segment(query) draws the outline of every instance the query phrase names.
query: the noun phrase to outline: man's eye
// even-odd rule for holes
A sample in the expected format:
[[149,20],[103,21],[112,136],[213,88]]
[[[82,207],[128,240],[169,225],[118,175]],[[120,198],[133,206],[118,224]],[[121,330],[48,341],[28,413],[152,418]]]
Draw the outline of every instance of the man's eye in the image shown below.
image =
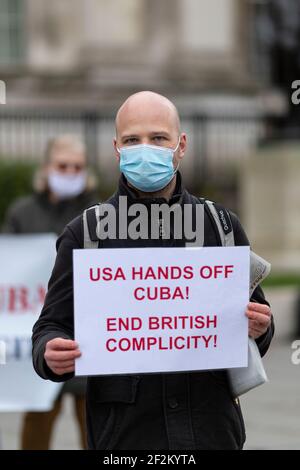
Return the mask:
[[166,140],[166,137],[162,136],[158,136],[160,135],[156,136],[152,139],[155,141],[159,141],[158,142]]
[[136,138],[129,138],[125,139],[124,143],[127,144],[134,144],[138,142],[138,139]]

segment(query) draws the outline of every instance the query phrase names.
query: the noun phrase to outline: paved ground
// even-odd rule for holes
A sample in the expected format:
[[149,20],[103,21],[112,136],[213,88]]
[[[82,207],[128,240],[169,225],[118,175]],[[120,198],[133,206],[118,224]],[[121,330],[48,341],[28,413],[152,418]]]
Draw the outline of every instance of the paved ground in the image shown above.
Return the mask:
[[[247,432],[247,449],[300,449],[300,366],[293,365],[291,361],[291,340],[286,336],[292,328],[291,296],[284,292],[271,293],[271,299],[277,325],[277,339],[273,342],[272,347],[265,361],[266,368],[269,379],[269,383],[254,391],[248,393],[241,401],[245,419]],[[52,449],[78,449],[78,438],[72,415],[72,404],[69,398],[65,399],[64,410],[57,422]],[[0,414],[0,432],[2,432],[2,449],[18,449],[18,436],[21,418],[20,414]]]
[[292,365],[291,356],[294,351],[291,347],[292,341],[298,339],[294,333],[296,324],[295,308],[296,290],[283,288],[267,291],[266,296],[271,303],[272,309],[275,319],[275,338],[264,362],[270,382],[244,396],[242,402],[247,430],[247,448],[264,449],[300,449],[300,365]]
[[300,449],[300,366],[293,365],[291,361],[291,342],[274,342],[269,354],[265,361],[269,382],[259,388],[248,393],[241,401],[246,424],[247,436],[247,443],[246,448],[255,449]]

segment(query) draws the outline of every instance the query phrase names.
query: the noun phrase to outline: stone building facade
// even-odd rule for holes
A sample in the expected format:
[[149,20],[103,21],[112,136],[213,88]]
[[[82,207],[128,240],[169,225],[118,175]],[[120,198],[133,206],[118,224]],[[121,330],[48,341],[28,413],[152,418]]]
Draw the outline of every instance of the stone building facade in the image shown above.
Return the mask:
[[2,44],[0,52],[0,78],[9,82],[11,101],[15,103],[42,103],[49,102],[95,103],[95,99],[107,106],[138,89],[157,89],[166,94],[183,98],[210,91],[225,92],[249,92],[256,88],[258,82],[251,70],[251,45],[249,41],[249,21],[253,2],[244,0],[50,0],[0,0],[0,37]]

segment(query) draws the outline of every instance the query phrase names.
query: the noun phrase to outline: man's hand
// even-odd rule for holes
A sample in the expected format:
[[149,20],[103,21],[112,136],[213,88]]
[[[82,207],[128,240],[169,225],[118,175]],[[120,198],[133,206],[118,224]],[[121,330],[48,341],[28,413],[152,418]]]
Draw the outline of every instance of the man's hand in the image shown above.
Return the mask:
[[44,357],[46,362],[48,366],[54,373],[58,375],[62,375],[68,373],[74,372],[75,368],[75,359],[81,356],[81,353],[79,349],[78,345],[75,341],[61,338],[56,338],[47,342]]
[[267,305],[251,302],[247,305],[246,315],[249,320],[249,336],[256,339],[263,335],[267,330],[271,323],[271,311],[269,306]]

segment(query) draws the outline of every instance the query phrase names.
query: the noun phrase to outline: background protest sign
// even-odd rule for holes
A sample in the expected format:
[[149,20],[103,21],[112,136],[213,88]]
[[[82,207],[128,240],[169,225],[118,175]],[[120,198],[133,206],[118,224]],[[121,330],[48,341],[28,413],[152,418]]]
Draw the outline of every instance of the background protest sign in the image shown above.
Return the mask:
[[76,375],[92,375],[163,372],[242,367],[247,365],[248,337],[248,323],[245,312],[249,297],[249,247],[205,248],[176,248],[73,250],[74,272],[75,337],[83,354],[76,362]]
[[31,340],[32,328],[41,310],[44,300],[48,282],[55,259],[55,246],[56,236],[52,234],[41,235],[0,235],[0,340],[3,347],[2,356],[2,363],[0,367],[0,411],[12,412],[17,411],[46,411],[51,409],[54,401],[62,385],[43,380],[38,377],[32,366],[32,347]]

